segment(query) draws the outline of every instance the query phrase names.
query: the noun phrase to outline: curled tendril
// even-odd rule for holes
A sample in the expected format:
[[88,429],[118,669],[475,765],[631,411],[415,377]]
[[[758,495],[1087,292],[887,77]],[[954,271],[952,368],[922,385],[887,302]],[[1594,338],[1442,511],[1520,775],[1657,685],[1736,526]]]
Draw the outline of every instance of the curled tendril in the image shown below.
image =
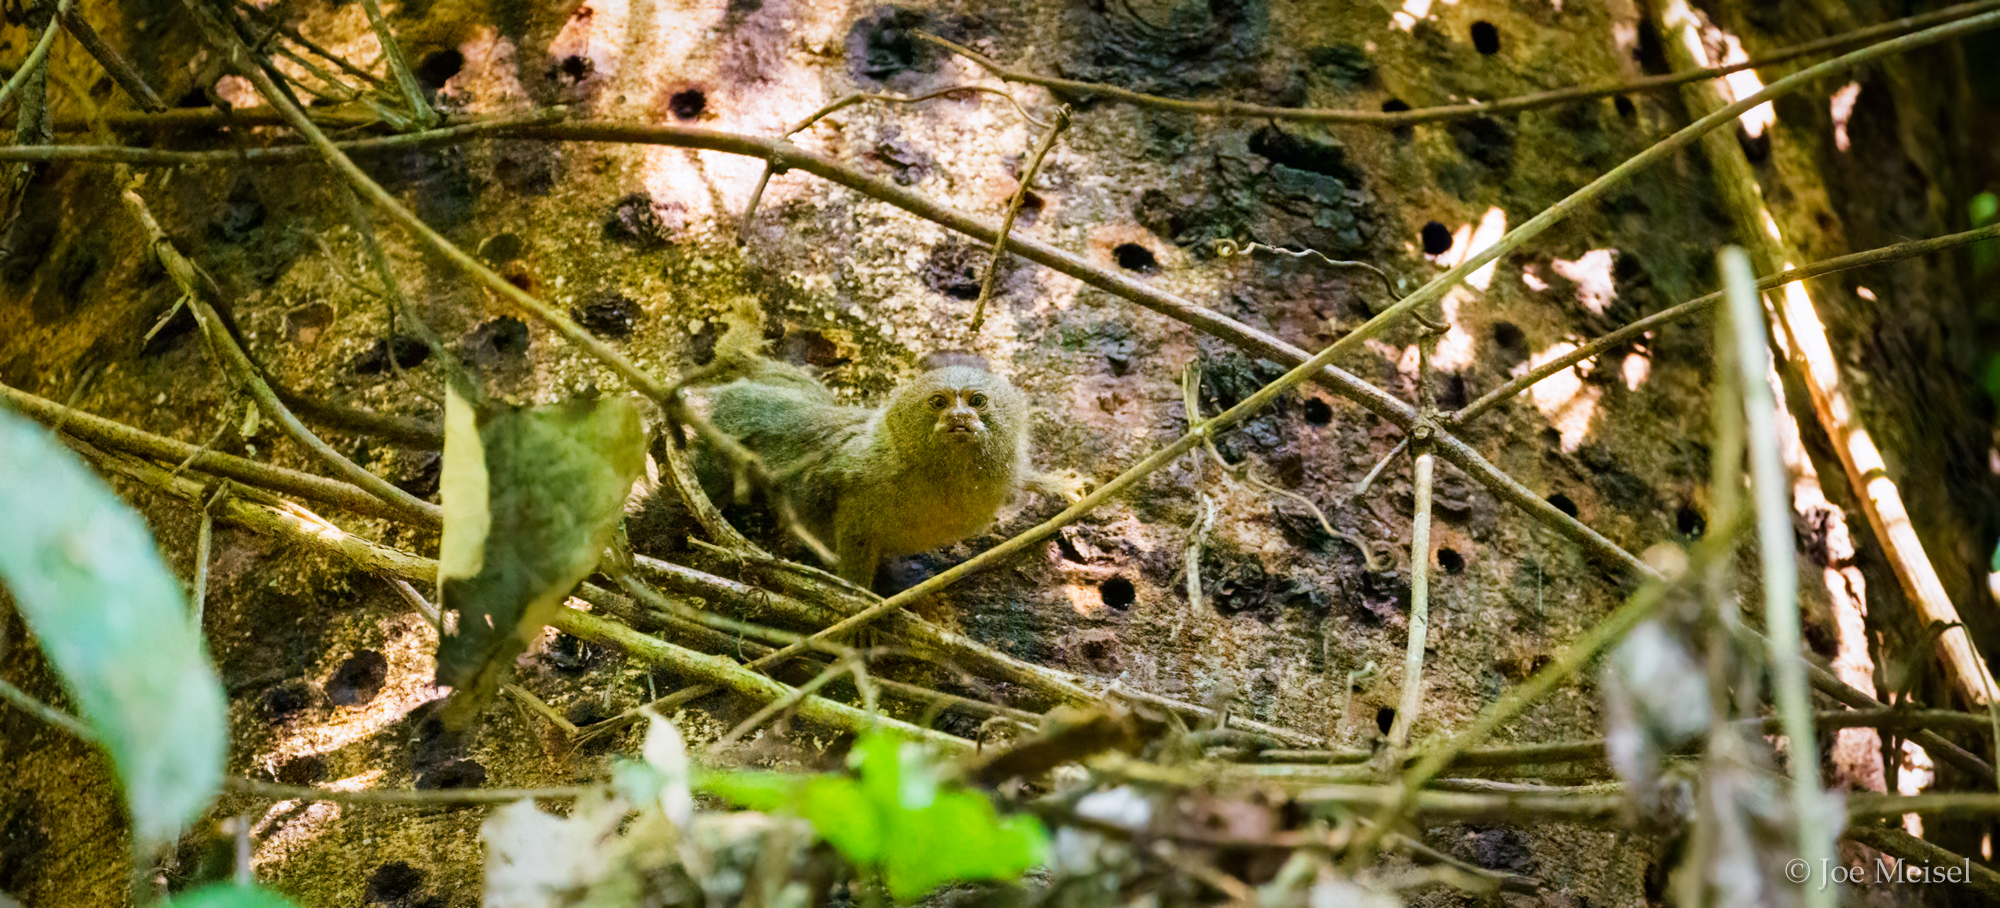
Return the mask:
[[1335,260],[1316,250],[1309,248],[1294,250],[1276,247],[1254,241],[1242,242],[1227,238],[1218,238],[1212,242],[1216,253],[1220,257],[1247,256],[1259,251],[1281,254],[1295,258],[1316,257],[1327,265],[1338,267],[1361,268],[1374,273],[1381,279],[1392,300],[1397,294],[1392,282],[1387,274],[1372,264],[1351,260]]

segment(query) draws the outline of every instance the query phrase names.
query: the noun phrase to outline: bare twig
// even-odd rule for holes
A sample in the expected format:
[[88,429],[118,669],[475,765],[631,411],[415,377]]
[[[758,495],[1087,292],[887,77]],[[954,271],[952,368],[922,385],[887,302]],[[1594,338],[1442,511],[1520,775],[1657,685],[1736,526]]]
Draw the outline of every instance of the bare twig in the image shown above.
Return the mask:
[[[1497,387],[1450,416],[1452,424],[1461,425],[1489,411],[1502,402],[1554,374],[1631,341],[1672,322],[1704,310],[1723,300],[1723,291],[1716,291],[1642,318],[1588,342]],[[1767,290],[1835,272],[1912,258],[2000,237],[2000,223],[1986,227],[1928,239],[1907,242],[1824,260],[1762,277],[1756,282],[1757,290]]]
[[227,373],[246,388],[265,414],[280,425],[290,437],[309,449],[336,472],[405,515],[426,523],[441,523],[441,509],[421,501],[347,459],[311,432],[280,402],[206,297],[218,293],[212,281],[174,247],[132,186],[126,186],[121,196],[147,233],[151,250],[184,293],[212,349]]
[[1021,176],[1016,190],[1011,197],[999,230],[1000,241],[996,245],[983,278],[968,331],[968,348],[975,346],[984,322],[986,306],[991,296],[1001,263],[1006,255],[1006,243],[1020,209],[1047,155],[1060,135],[1069,127],[1071,119],[1071,107],[1065,103],[1056,110],[1052,122],[1034,151],[1030,160]]
[[520,789],[356,790],[348,791],[309,786],[298,786],[231,777],[224,780],[224,790],[234,794],[270,800],[299,800],[329,802],[361,806],[373,805],[426,807],[479,806],[510,803],[528,799],[574,799],[588,790],[579,786]]
[[94,732],[82,721],[36,698],[8,682],[0,681],[0,698],[40,720],[84,741],[95,743],[97,739]]
[[437,124],[439,117],[426,98],[411,69],[399,42],[381,10],[377,0],[362,0],[362,5],[383,49],[393,76],[418,127],[428,128]]
[[830,666],[808,682],[795,688],[790,695],[770,702],[735,726],[728,732],[709,746],[706,752],[711,757],[717,755],[774,717],[797,706],[806,698],[832,682],[854,671],[863,664],[858,658],[851,656]]
[[62,25],[62,19],[70,9],[70,0],[60,0],[54,15],[47,24],[42,35],[21,65],[0,89],[0,111],[4,111],[8,103],[21,88],[42,66]]
[[345,71],[376,88],[384,87],[379,77],[353,64],[344,57],[331,52],[307,38],[295,28],[286,24],[270,13],[244,0],[234,0],[236,8],[261,24],[318,56],[335,64]]
[[[788,138],[809,128],[825,117],[845,108],[866,101],[905,104],[915,104],[939,98],[972,93],[988,93],[1004,98],[1028,122],[1039,127],[1046,127],[1043,122],[1029,114],[1009,92],[988,86],[969,85],[951,87],[912,97],[883,93],[855,92],[844,95],[813,112],[785,131],[783,137]],[[750,196],[738,221],[736,240],[738,247],[746,243],[763,195],[772,177],[787,171],[782,154],[774,152],[767,160],[759,179]]]
[[1850,824],[1843,833],[1844,837],[1896,858],[1925,870],[1958,871],[1954,876],[1962,876],[1964,884],[1991,900],[2000,900],[2000,873],[1983,863],[1973,862],[1966,857],[1893,827],[1866,822]]
[[884,93],[856,92],[844,95],[813,112],[785,131],[782,135],[790,137],[809,128],[825,117],[845,108],[866,101],[901,104],[915,104],[939,98],[972,93],[991,94],[1005,99],[1026,122],[1038,127],[1049,128],[1049,124],[1029,114],[1012,94],[1002,89],[980,85],[960,85],[946,88],[911,97]]
[[1413,514],[1409,565],[1411,597],[1403,681],[1397,712],[1388,734],[1389,746],[1399,751],[1406,747],[1422,706],[1422,681],[1429,621],[1428,617],[1431,516],[1435,457],[1431,450],[1429,421],[1436,413],[1430,364],[1430,351],[1441,331],[1428,331],[1419,342],[1419,368],[1418,372],[1420,412],[1425,420],[1410,437],[1413,456]]
[[[99,445],[165,461],[190,464],[197,469],[281,493],[331,505],[363,515],[377,517],[408,517],[404,512],[350,484],[205,449],[192,444],[134,429],[117,422],[72,409],[0,384],[0,401],[49,425],[60,424],[63,432]],[[419,525],[437,527],[436,521],[421,521]]]
[[918,31],[916,36],[974,61],[1003,81],[1042,86],[1056,92],[1100,97],[1146,107],[1202,115],[1235,118],[1292,120],[1323,123],[1344,123],[1390,128],[1518,111],[1621,94],[1661,90],[1691,82],[1770,65],[1966,17],[2000,7],[2000,3],[1985,0],[1892,21],[1786,48],[1753,60],[1613,84],[1564,89],[1483,103],[1473,103],[1390,112],[1280,107],[1227,101],[1201,102],[1150,95],[1110,85],[1049,77],[1006,66],[960,45]]
[[1370,263],[1354,260],[1335,260],[1315,249],[1307,248],[1292,250],[1252,241],[1240,242],[1225,237],[1214,241],[1213,246],[1217,257],[1247,256],[1259,251],[1283,255],[1299,259],[1316,258],[1326,265],[1339,268],[1356,268],[1370,271],[1382,281],[1389,298],[1394,299],[1396,295],[1396,288],[1385,271]]
[[147,84],[130,63],[109,46],[89,23],[74,10],[65,9],[57,16],[62,25],[141,109],[151,113],[165,111],[168,107]]
[[514,683],[502,684],[502,690],[527,710],[537,715],[555,727],[565,740],[572,740],[578,732],[578,727],[534,694]]

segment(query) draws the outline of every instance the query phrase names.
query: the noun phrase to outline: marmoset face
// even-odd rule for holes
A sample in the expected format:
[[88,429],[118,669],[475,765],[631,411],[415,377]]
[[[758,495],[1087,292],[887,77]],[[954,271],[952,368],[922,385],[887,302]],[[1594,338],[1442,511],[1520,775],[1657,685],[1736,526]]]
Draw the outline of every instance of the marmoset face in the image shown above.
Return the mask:
[[991,402],[987,393],[978,387],[957,387],[934,390],[926,400],[926,405],[935,416],[933,435],[952,441],[978,442],[989,430],[984,417]]

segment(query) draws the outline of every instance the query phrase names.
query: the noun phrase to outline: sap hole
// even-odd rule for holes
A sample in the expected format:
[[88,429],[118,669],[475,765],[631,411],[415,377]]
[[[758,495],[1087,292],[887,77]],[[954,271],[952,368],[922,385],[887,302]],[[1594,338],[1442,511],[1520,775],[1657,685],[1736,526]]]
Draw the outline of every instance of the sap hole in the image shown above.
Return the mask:
[[1327,425],[1334,415],[1331,406],[1323,400],[1316,398],[1308,398],[1304,406],[1304,415],[1307,422],[1314,425]]
[[1382,707],[1377,710],[1376,721],[1381,734],[1388,734],[1396,718],[1396,710],[1391,707]]
[[681,120],[693,120],[705,111],[706,101],[705,92],[696,88],[690,88],[675,93],[669,98],[668,107],[673,116]]
[[390,861],[378,866],[367,881],[363,896],[366,902],[391,902],[403,900],[415,895],[423,884],[425,876],[424,872],[403,861]]
[[1705,519],[1699,510],[1693,506],[1684,504],[1676,512],[1676,528],[1683,537],[1698,538],[1705,532],[1706,524]]
[[1113,250],[1114,259],[1120,268],[1144,274],[1157,273],[1158,263],[1154,253],[1145,247],[1135,243],[1126,243],[1118,246]]
[[1448,574],[1458,574],[1465,568],[1465,559],[1461,554],[1450,548],[1440,548],[1437,553],[1437,559],[1440,567]]
[[1432,221],[1425,224],[1421,231],[1422,247],[1427,255],[1440,255],[1450,250],[1455,242],[1450,230],[1443,223]]
[[1569,497],[1561,493],[1549,495],[1546,501],[1569,517],[1575,518],[1578,513],[1577,506]]
[[355,653],[339,665],[324,687],[329,702],[343,706],[355,706],[367,703],[379,693],[386,680],[388,669],[387,658],[377,651],[363,649]]
[[1099,589],[1104,604],[1116,610],[1127,610],[1136,600],[1136,589],[1131,581],[1122,577],[1113,577],[1100,584]]
[[1498,52],[1500,48],[1500,38],[1498,28],[1491,23],[1481,20],[1473,23],[1470,30],[1471,38],[1474,46],[1482,55],[1492,55]]
[[432,53],[424,58],[415,69],[414,73],[420,85],[434,93],[462,70],[465,60],[463,54],[456,49],[447,49]]

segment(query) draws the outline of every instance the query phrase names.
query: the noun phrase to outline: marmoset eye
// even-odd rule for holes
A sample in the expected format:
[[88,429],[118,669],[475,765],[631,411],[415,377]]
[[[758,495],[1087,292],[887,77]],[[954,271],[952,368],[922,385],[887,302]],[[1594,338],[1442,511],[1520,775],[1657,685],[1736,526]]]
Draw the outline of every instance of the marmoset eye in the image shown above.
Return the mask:
[[938,393],[931,396],[929,400],[932,407],[936,409],[943,409],[949,404],[949,400],[948,396],[942,393]]
[[968,403],[975,408],[984,408],[988,402],[986,395],[978,392],[973,392],[968,399]]

